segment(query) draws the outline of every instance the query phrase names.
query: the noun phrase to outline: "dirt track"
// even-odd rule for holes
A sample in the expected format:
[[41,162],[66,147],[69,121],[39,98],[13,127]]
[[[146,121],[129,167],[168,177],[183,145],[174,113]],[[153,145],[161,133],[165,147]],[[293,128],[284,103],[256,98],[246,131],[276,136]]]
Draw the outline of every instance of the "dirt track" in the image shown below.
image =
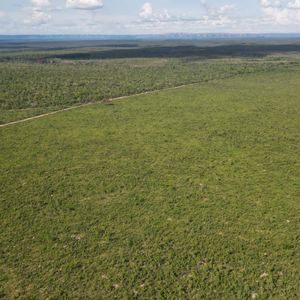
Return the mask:
[[95,104],[101,104],[109,102],[116,101],[124,99],[131,97],[133,97],[150,94],[156,93],[161,91],[165,91],[174,89],[178,89],[183,87],[195,85],[200,83],[202,82],[193,82],[195,83],[191,83],[183,85],[167,88],[162,89],[158,90],[154,90],[141,93],[123,96],[118,97],[105,100],[106,99],[96,102],[91,102],[74,106],[59,110],[43,114],[20,120],[11,122],[4,124],[0,124],[0,128],[2,127],[6,127],[12,125],[25,122],[32,120],[46,117],[50,115],[56,114],[62,112],[71,110]]

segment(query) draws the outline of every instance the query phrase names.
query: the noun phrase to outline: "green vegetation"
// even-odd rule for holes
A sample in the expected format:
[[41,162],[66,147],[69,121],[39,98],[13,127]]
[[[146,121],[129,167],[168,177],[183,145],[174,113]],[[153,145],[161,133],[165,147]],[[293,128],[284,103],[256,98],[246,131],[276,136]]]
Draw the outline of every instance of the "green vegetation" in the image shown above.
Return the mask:
[[100,101],[110,98],[197,82],[204,82],[249,73],[268,72],[280,68],[293,68],[300,63],[298,52],[300,48],[299,44],[281,45],[237,45],[205,44],[185,45],[184,43],[166,42],[161,45],[154,44],[130,44],[124,42],[120,44],[102,43],[73,43],[57,43],[50,48],[49,44],[44,45],[35,43],[23,45],[16,44],[2,45],[0,49],[0,124],[5,123],[83,103]]
[[[241,74],[235,77],[128,99],[108,105],[98,104],[7,127],[0,128],[0,224],[2,231],[0,238],[0,298],[43,299],[80,298],[115,299],[299,299],[300,265],[299,233],[300,125],[300,70],[297,66],[258,74]],[[131,91],[139,91],[137,87],[122,88],[115,93],[108,88],[103,93],[88,76],[86,87],[78,98],[68,97],[70,82],[80,82],[88,70],[105,68],[110,61],[74,66],[5,63],[4,82],[11,78],[18,90],[22,75],[17,75],[16,68],[24,75],[26,104],[22,103],[23,96],[4,101],[2,94],[19,96],[11,87],[1,91],[1,104],[5,109],[31,105],[29,94],[43,96],[32,99],[40,106],[74,104],[84,99],[90,101]],[[121,78],[130,63],[117,60],[116,78]],[[164,85],[151,73],[141,78],[142,82],[153,82],[155,88]],[[141,74],[138,67],[132,67],[127,83],[137,80]],[[63,103],[48,92],[55,81],[58,85],[52,92],[57,96],[67,88]],[[169,60],[157,70],[171,70],[174,62]],[[87,98],[89,86],[94,86],[98,92]],[[50,83],[38,79],[47,77],[48,71]],[[193,61],[187,68],[196,68]],[[154,88],[145,84],[142,89]],[[72,72],[76,79],[68,78]],[[28,70],[38,71],[37,76]]]

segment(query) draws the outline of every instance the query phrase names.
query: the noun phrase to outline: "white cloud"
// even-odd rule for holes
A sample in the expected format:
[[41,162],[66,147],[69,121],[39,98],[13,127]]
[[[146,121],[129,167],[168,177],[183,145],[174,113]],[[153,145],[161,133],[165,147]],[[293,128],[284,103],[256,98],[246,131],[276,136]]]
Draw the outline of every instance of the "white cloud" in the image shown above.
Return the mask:
[[236,25],[236,20],[232,16],[232,12],[236,9],[234,5],[213,6],[202,0],[202,4],[205,10],[205,14],[197,17],[195,16],[183,14],[177,15],[172,14],[167,10],[158,11],[148,2],[143,5],[139,13],[140,19],[131,26],[136,28],[135,29],[139,28],[140,31],[149,32],[177,32],[175,31],[186,32],[188,31],[193,32],[208,32],[218,27],[218,30],[232,27]]
[[144,3],[139,14],[140,17],[144,18],[148,18],[152,16],[153,14],[153,8],[151,3],[147,2],[148,3]]
[[27,25],[32,26],[36,26],[46,24],[52,19],[51,15],[44,11],[42,10],[47,10],[50,5],[50,1],[48,0],[31,0],[32,7],[30,15],[24,20],[24,24]]
[[[300,0],[261,0],[253,1],[257,8],[244,11],[248,6],[244,5],[242,1],[225,0],[221,1],[198,0],[198,6],[174,4],[179,1],[160,1],[158,7],[154,6],[157,1],[150,0],[118,1],[118,9],[114,12],[114,3],[106,14],[90,13],[87,19],[86,11],[100,9],[106,4],[105,0],[23,0],[21,6],[14,11],[0,11],[0,32],[9,33],[45,32],[70,33],[104,33],[108,34],[115,33],[152,33],[185,32],[279,32],[299,32],[300,24]],[[140,5],[135,11],[138,1]],[[160,7],[165,3],[165,9]],[[203,4],[199,9],[199,3]],[[38,26],[46,23],[46,26]],[[236,2],[236,6],[231,4]]]
[[203,6],[206,11],[206,15],[199,19],[199,22],[209,27],[209,26],[216,27],[223,27],[236,24],[235,19],[235,18],[231,16],[236,7],[234,6],[236,5],[228,4],[220,6],[211,6],[213,5],[207,3],[207,1],[202,1]]
[[179,19],[179,17],[177,16],[171,16],[168,11],[168,10],[159,11],[155,11],[152,6],[151,3],[144,3],[144,4],[141,9],[139,15],[141,17],[140,22],[150,23],[154,23],[159,22],[157,23],[169,22],[174,21]]
[[34,26],[46,24],[52,19],[50,15],[44,12],[37,8],[33,8],[30,17],[24,20],[24,22],[26,25],[30,25]]
[[71,8],[87,10],[93,10],[102,8],[104,4],[103,5],[103,0],[66,0],[66,4],[67,8]]
[[231,4],[228,4],[221,6],[216,9],[216,12],[219,14],[226,14],[231,12],[235,9],[235,5]]
[[288,8],[295,9],[300,9],[300,0],[296,0],[294,1],[290,1],[288,4]]
[[45,7],[50,6],[50,4],[49,0],[31,0],[32,5],[34,5],[36,7]]
[[235,5],[231,4],[227,4],[220,6],[214,6],[210,4],[209,5],[207,1],[202,1],[202,4],[204,8],[209,16],[222,16],[227,15],[231,13],[235,10]]
[[283,25],[300,24],[300,0],[293,0],[289,1],[285,0],[260,0],[260,3],[265,19],[276,24]]
[[6,13],[5,12],[0,10],[0,18],[2,18],[6,16]]
[[270,0],[260,0],[260,3],[262,7],[269,7],[273,6]]

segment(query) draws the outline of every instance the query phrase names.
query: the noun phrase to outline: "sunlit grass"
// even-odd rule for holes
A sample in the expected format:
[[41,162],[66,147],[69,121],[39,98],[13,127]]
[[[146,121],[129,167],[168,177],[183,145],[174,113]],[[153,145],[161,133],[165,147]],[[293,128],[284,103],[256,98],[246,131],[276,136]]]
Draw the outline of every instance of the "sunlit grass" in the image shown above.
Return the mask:
[[271,73],[246,75],[185,88],[131,98],[109,105],[95,105],[0,129],[0,210],[1,242],[0,293],[3,298],[36,298],[155,299],[297,299],[299,295],[299,190],[300,70],[284,70]]

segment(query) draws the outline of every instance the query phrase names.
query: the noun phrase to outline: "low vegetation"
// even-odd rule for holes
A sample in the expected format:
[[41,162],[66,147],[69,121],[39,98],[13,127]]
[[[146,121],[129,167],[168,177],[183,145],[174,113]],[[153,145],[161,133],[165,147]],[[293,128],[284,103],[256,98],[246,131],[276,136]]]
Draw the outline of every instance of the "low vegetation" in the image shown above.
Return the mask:
[[208,45],[204,46],[194,45],[170,45],[170,42],[159,46],[139,44],[102,44],[97,47],[93,44],[71,43],[58,44],[50,48],[37,44],[17,45],[1,45],[0,50],[0,124],[9,122],[79,104],[90,102],[96,102],[111,98],[197,82],[206,82],[217,79],[230,77],[248,73],[268,72],[280,68],[293,68],[300,63],[299,57],[295,52],[300,46],[296,45],[254,45],[246,47],[245,45]]
[[[46,109],[53,106],[64,106],[186,82],[215,79],[213,82],[131,98],[111,104],[97,104],[0,129],[0,224],[2,231],[0,238],[0,298],[40,299],[83,298],[109,299],[299,299],[300,236],[299,231],[299,195],[300,69],[295,65],[266,72],[247,74],[250,62],[192,61],[185,65],[181,61],[143,60],[117,61],[109,66],[110,60],[73,65],[5,62],[1,66],[1,87],[1,104],[3,110],[31,107]],[[253,61],[255,68],[269,68],[271,64]],[[230,70],[234,70],[235,78],[217,79],[231,75]]]

